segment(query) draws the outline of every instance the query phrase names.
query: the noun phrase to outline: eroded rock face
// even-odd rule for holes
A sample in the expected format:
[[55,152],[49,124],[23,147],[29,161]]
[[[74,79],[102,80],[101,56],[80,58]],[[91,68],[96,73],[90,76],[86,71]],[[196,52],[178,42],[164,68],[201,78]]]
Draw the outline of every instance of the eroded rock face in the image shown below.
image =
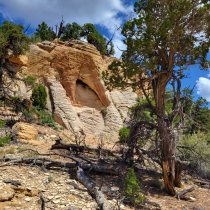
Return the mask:
[[81,129],[79,120],[76,112],[72,105],[70,100],[66,93],[65,89],[64,89],[59,81],[57,81],[55,77],[47,77],[46,80],[48,87],[49,87],[48,92],[48,100],[47,107],[48,109],[53,111],[55,121],[64,126],[68,129],[70,130],[74,130],[75,132],[79,132]]
[[[28,58],[28,63],[23,69],[28,75],[44,79],[48,94],[47,105],[47,109],[54,115],[54,119],[59,123],[63,125],[68,129],[72,129],[77,132],[83,130],[87,133],[98,134],[102,132],[107,133],[113,133],[118,132],[123,125],[123,119],[126,115],[126,108],[122,109],[120,107],[120,103],[127,106],[133,105],[136,95],[137,94],[125,93],[115,91],[112,93],[107,92],[105,87],[101,78],[101,72],[106,69],[113,60],[119,61],[119,59],[113,58],[102,57],[95,47],[88,43],[78,40],[71,40],[67,42],[49,42],[47,41],[40,43],[30,45],[30,52],[27,54]],[[106,107],[107,111],[106,116],[101,111],[102,107]],[[127,98],[123,98],[125,94]]]
[[136,102],[137,94],[128,89],[127,90],[121,91],[113,90],[115,91],[110,92],[111,98],[116,107],[120,112],[123,118],[127,119],[129,117],[128,114],[128,107],[132,107]]

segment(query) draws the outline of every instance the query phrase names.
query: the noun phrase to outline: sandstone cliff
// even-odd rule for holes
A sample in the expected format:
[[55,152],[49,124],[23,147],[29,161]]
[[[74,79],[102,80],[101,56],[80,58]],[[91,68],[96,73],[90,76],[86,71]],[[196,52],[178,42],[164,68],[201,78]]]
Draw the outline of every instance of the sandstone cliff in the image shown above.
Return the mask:
[[[68,129],[72,129],[77,132],[83,129],[87,133],[95,134],[104,133],[116,133],[123,125],[123,121],[127,116],[127,108],[135,103],[135,98],[138,96],[130,90],[124,91],[118,91],[116,90],[112,92],[107,91],[101,78],[101,72],[106,69],[111,62],[118,59],[114,58],[102,57],[95,47],[88,43],[78,40],[71,40],[67,42],[53,42],[43,41],[45,42],[30,45],[30,51],[24,56],[22,55],[15,59],[11,60],[14,63],[20,65],[19,74],[33,76],[38,78],[40,83],[44,84],[46,86],[48,93],[47,108],[54,116],[55,121],[64,126]],[[29,98],[31,93],[22,83],[21,85],[21,90],[17,93],[23,97]],[[101,111],[102,106],[107,108],[107,114],[103,114]]]

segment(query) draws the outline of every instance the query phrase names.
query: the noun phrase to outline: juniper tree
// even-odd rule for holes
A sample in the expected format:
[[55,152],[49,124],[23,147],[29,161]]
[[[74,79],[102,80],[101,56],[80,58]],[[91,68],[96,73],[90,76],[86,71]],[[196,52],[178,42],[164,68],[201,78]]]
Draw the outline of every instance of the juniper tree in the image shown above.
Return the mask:
[[[134,3],[134,11],[137,17],[125,23],[121,32],[125,39],[123,41],[127,48],[123,53],[121,62],[113,62],[109,67],[111,74],[107,71],[103,73],[106,85],[110,88],[131,86],[134,89],[141,89],[147,99],[147,103],[135,108],[135,110],[145,108],[149,108],[157,117],[156,122],[152,124],[145,121],[137,121],[130,133],[129,139],[132,140],[138,127],[145,125],[157,130],[159,137],[159,146],[161,153],[161,158],[165,187],[168,193],[172,195],[176,194],[174,186],[180,186],[180,175],[183,163],[178,160],[175,155],[176,147],[176,141],[173,123],[178,115],[183,120],[188,116],[182,112],[180,101],[180,94],[181,80],[186,74],[185,70],[191,65],[198,64],[201,70],[208,70],[210,63],[207,59],[207,55],[210,45],[210,16],[209,12],[210,4],[209,0],[142,0]],[[170,115],[166,116],[166,96],[165,91],[168,84],[172,84],[174,92],[173,109]],[[153,91],[153,95],[155,102],[154,106],[149,99],[147,90],[150,86]]]
[[19,24],[18,25],[13,23],[6,20],[7,21],[3,21],[3,23],[0,27],[0,97],[2,97],[8,99],[11,97],[12,89],[7,85],[7,81],[8,77],[12,80],[15,76],[16,72],[15,68],[10,61],[11,56],[12,57],[16,57],[20,54],[24,54],[29,48],[27,44],[30,40],[30,38],[23,33],[23,29],[24,29],[23,25]]
[[99,33],[94,25],[90,23],[85,23],[87,24],[84,24],[81,34],[81,36],[86,37],[88,42],[88,43],[93,44],[102,55],[108,55],[106,56],[114,55],[115,51],[114,50],[114,46],[113,41],[112,43],[110,39],[110,41],[106,43],[106,38],[104,37]]

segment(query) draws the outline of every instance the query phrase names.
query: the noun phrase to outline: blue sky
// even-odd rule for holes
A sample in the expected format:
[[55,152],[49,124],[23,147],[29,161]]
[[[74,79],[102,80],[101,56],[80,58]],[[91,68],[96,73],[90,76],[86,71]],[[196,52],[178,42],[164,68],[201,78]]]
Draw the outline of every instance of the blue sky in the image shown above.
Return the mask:
[[[59,23],[63,17],[66,23],[70,23],[75,22],[82,26],[84,23],[93,23],[101,34],[111,39],[112,34],[116,32],[115,36],[113,40],[115,47],[115,57],[120,58],[121,52],[119,49],[123,50],[127,47],[122,43],[123,37],[120,32],[115,29],[123,25],[123,23],[127,21],[127,16],[133,16],[133,6],[136,0],[0,0],[0,25],[3,20],[8,20],[16,23],[20,23],[27,27],[30,23],[31,25],[27,35],[29,35],[34,32],[38,25],[45,21],[49,26],[53,26]],[[193,87],[197,81],[198,82],[194,90],[195,99],[200,96],[205,97],[210,103],[210,70],[207,72],[201,71],[198,66],[191,66],[189,72],[189,77],[182,80],[182,88],[187,87]],[[210,53],[207,58],[210,59]]]

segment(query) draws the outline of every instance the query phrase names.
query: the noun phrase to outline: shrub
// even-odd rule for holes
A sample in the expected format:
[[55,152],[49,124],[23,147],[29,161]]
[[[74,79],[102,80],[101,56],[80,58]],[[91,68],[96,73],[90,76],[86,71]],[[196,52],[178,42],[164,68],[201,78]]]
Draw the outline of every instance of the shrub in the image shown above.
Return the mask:
[[55,122],[52,117],[52,115],[51,115],[45,110],[40,110],[38,115],[39,115],[40,120],[41,118],[40,124],[42,125],[46,125],[53,128],[54,130],[58,130],[58,128],[55,123]]
[[0,119],[0,128],[5,126],[7,124],[5,122]]
[[34,86],[37,79],[36,78],[31,76],[27,76],[27,77],[23,79],[28,85]]
[[133,205],[140,203],[142,203],[145,199],[145,197],[144,196],[139,194],[140,190],[139,183],[139,181],[136,176],[132,167],[129,171],[128,175],[127,175],[125,180],[123,180],[123,195],[127,198],[129,198],[130,203]]
[[180,139],[178,143],[183,146],[190,147],[195,151],[193,152],[188,149],[183,148],[179,148],[179,150],[176,155],[179,155],[181,160],[185,160],[190,161],[190,165],[189,168],[191,172],[201,176],[204,178],[210,178],[210,143],[209,145],[210,139],[210,133],[205,134],[205,133],[198,131],[197,134],[193,134],[183,135]]
[[34,114],[31,112],[26,111],[28,110],[23,110],[23,112],[22,112],[25,119],[28,123],[34,122],[32,121],[36,118],[34,118]]
[[42,42],[41,38],[34,33],[33,32],[30,38],[30,42],[34,43],[41,42]]
[[108,111],[106,107],[102,107],[101,110],[102,113],[105,117],[107,115]]
[[33,106],[38,106],[42,108],[43,109],[45,108],[47,101],[47,95],[46,88],[41,84],[37,87],[36,87],[33,89],[31,99],[33,103]]
[[53,178],[50,174],[47,178],[48,182],[53,181]]
[[124,127],[120,129],[119,132],[119,141],[123,143],[127,141],[129,137],[130,131],[131,130],[125,127]]
[[5,153],[8,154],[14,154],[15,152],[15,147],[13,146],[5,150]]
[[0,136],[0,147],[4,147],[5,145],[11,141],[11,137],[9,136],[8,136],[1,138]]
[[22,110],[24,111],[22,112],[25,119],[28,123],[29,123],[33,122],[36,118],[35,117],[35,113],[39,114],[38,113],[38,112],[36,108],[37,107],[31,106],[29,109],[29,111],[25,109],[26,110]]
[[56,80],[60,80],[60,76],[59,73],[57,73],[55,74]]

